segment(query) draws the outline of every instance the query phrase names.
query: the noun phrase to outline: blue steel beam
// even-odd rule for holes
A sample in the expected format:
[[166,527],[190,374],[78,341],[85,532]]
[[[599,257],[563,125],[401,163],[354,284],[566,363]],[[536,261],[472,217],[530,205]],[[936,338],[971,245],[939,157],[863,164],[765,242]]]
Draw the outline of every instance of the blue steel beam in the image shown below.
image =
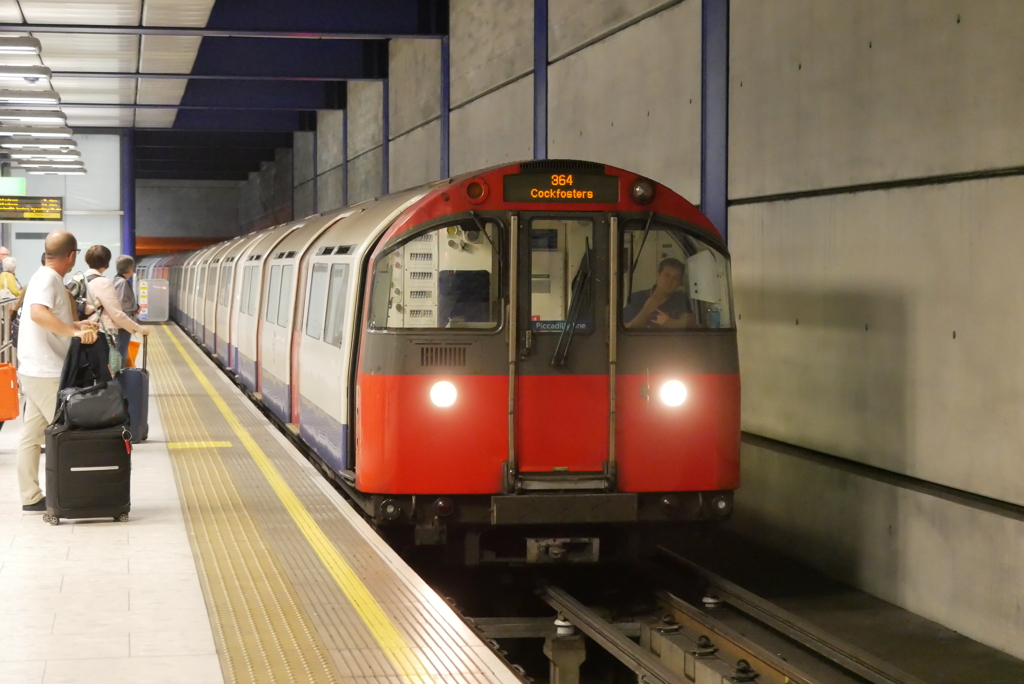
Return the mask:
[[729,0],[703,0],[702,13],[701,185],[700,208],[727,241],[728,237],[727,206],[728,192],[728,105],[729,49]]
[[547,159],[548,95],[548,0],[534,0],[534,159]]
[[135,257],[135,239],[136,235],[135,222],[135,183],[134,152],[134,132],[129,129],[122,132],[121,139],[121,159],[120,170],[122,215],[121,246],[121,253]]
[[450,102],[451,98],[450,67],[450,44],[448,36],[441,39],[441,61],[440,106],[440,179],[450,178]]

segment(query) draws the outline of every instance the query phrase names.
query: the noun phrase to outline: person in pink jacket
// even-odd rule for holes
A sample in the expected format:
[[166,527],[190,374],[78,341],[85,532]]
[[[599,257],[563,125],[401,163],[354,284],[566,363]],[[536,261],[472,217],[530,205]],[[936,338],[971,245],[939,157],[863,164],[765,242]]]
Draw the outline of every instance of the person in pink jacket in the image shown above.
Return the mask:
[[[112,255],[110,250],[102,245],[94,245],[87,250],[85,257],[86,263],[90,267],[85,274],[90,300],[86,308],[87,320],[97,320],[101,318],[102,328],[115,335],[122,329],[145,336],[149,334],[149,329],[136,322],[122,310],[114,282],[102,276],[109,267]],[[96,308],[100,309],[98,317]],[[111,340],[112,344],[117,340]]]

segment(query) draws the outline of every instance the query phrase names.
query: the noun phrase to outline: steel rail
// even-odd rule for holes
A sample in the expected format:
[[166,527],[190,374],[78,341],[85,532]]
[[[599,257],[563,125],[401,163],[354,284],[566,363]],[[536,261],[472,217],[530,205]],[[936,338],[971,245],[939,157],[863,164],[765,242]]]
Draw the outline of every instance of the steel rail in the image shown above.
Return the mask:
[[550,585],[543,585],[538,592],[541,598],[577,628],[625,665],[638,676],[638,681],[650,684],[683,684],[688,680],[684,677],[675,673],[662,663],[657,657],[643,649],[627,637],[616,627],[606,621],[562,590]]
[[828,633],[807,621],[700,566],[678,553],[660,546],[657,550],[666,557],[698,574],[713,589],[716,596],[743,613],[763,623],[814,652],[874,684],[926,684],[924,681],[890,664],[863,650]]
[[[735,648],[734,652],[728,653],[732,656],[740,655],[754,661],[752,664],[766,666],[792,684],[819,684],[815,678],[770,649],[764,647],[700,609],[666,591],[658,591],[657,596],[668,610],[676,612],[708,632],[717,636]],[[725,653],[731,650],[716,640],[715,646],[719,651]]]

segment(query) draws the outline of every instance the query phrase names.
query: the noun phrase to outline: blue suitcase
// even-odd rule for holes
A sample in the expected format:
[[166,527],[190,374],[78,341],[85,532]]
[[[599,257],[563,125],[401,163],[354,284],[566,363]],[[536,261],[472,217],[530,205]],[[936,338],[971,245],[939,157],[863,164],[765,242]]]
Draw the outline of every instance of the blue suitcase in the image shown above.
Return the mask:
[[142,359],[141,368],[126,368],[119,374],[118,379],[128,403],[129,415],[129,429],[132,435],[131,442],[136,443],[148,440],[149,374],[146,368],[148,337],[143,336],[141,355]]

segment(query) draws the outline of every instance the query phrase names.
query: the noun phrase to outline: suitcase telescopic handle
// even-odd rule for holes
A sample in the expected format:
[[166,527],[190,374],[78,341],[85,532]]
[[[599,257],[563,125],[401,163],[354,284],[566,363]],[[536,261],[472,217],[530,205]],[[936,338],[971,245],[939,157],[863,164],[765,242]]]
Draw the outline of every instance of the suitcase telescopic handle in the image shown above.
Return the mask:
[[145,370],[147,369],[147,361],[148,339],[148,335],[146,336],[142,336],[142,369]]

